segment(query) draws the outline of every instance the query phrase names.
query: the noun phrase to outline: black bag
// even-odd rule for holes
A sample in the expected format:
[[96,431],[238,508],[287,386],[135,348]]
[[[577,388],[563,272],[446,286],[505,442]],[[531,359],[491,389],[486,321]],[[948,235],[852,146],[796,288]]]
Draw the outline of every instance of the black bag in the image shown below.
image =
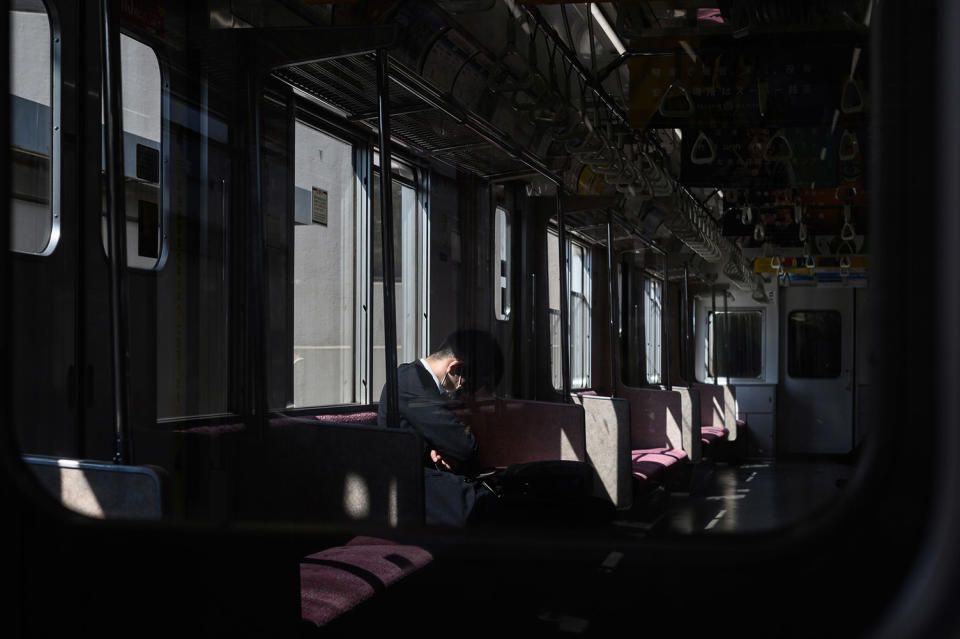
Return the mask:
[[610,521],[616,512],[613,503],[593,496],[594,470],[590,465],[584,462],[557,460],[514,464],[485,479],[493,489],[494,494],[479,500],[472,519],[489,522],[534,524],[543,523],[563,523],[568,525],[589,524]]
[[593,489],[594,470],[587,463],[575,461],[556,460],[532,462],[511,465],[505,469],[498,482],[504,496],[550,501],[565,501],[575,498],[591,496]]

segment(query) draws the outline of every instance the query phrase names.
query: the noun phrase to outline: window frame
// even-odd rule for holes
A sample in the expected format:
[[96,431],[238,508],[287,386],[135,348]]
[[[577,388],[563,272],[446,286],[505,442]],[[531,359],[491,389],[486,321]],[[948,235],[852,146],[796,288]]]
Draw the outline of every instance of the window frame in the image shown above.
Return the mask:
[[[786,361],[786,374],[790,379],[812,381],[822,381],[827,382],[840,379],[844,376],[843,356],[843,313],[835,309],[804,309],[793,309],[787,314],[786,323],[787,339],[784,345]],[[794,316],[801,313],[806,314],[810,313],[827,315],[836,317],[838,330],[837,337],[837,351],[836,356],[837,371],[836,375],[824,376],[796,375],[791,369],[792,360],[791,355],[794,344],[794,334],[791,328],[791,321]]]
[[512,289],[511,282],[512,278],[511,257],[512,235],[512,212],[504,206],[498,204],[494,206],[493,225],[493,251],[494,263],[492,271],[492,279],[494,314],[495,320],[505,322],[511,320],[512,304]]
[[[415,286],[411,288],[404,285],[402,297],[394,297],[399,304],[395,310],[412,309],[414,327],[404,325],[404,336],[399,335],[401,327],[398,323],[398,342],[405,346],[402,354],[398,353],[399,361],[405,361],[428,356],[429,326],[430,270],[429,249],[430,245],[429,186],[429,172],[427,168],[411,159],[397,149],[391,149],[392,183],[398,183],[413,190],[413,215],[394,228],[394,242],[399,237],[401,248],[409,244],[412,250],[403,251],[401,255],[402,273],[412,273]],[[373,189],[380,184],[379,148],[371,143],[366,150],[369,166],[370,185],[364,198],[367,202],[369,235],[366,240],[358,243],[367,245],[369,272],[369,296],[364,301],[365,307],[376,311],[383,302],[372,297],[375,282],[373,259],[375,254],[374,239],[376,230],[374,226]],[[371,404],[375,402],[374,398],[380,391],[373,382],[375,370],[373,358],[375,318],[371,315],[369,319],[369,369],[362,385],[366,393],[361,403]],[[409,170],[411,176],[402,175],[400,168]]]
[[[661,278],[653,276],[646,272],[643,277],[644,287],[644,328],[645,364],[644,379],[648,385],[658,385],[662,383],[663,373],[663,288],[664,284]],[[651,356],[655,354],[655,359]]]
[[[171,101],[170,88],[170,73],[167,62],[157,47],[140,34],[121,28],[119,32],[120,37],[126,37],[133,41],[150,49],[157,61],[160,83],[159,91],[160,107],[160,134],[158,154],[159,158],[157,192],[159,200],[158,207],[158,254],[153,265],[149,267],[130,264],[131,255],[128,249],[126,268],[148,273],[162,271],[169,258],[169,236],[171,209],[170,187],[167,169],[169,165]],[[105,260],[109,260],[108,241],[105,224],[101,232],[101,246]],[[127,132],[125,128],[122,133],[124,140],[124,192],[126,197],[128,176],[126,172],[128,161],[125,139]],[[131,219],[131,212],[127,210],[125,201],[124,213],[125,221],[124,231],[126,236],[127,224],[138,220]],[[123,81],[123,72],[121,59],[120,81],[122,93]],[[134,176],[133,180],[138,183],[147,182]],[[101,109],[105,97],[101,94]],[[101,137],[105,137],[105,131],[101,130]],[[129,247],[129,237],[125,237]],[[101,212],[103,219],[105,209]]]
[[[373,180],[379,180],[379,167],[374,164],[379,149],[367,129],[350,123],[311,96],[291,87],[291,101],[294,119],[338,140],[352,145],[356,198],[354,227],[357,239],[354,258],[355,284],[354,343],[355,355],[354,402],[347,404],[321,404],[289,408],[289,414],[308,414],[318,408],[330,409],[372,405],[374,396],[380,389],[373,389],[373,348],[375,319],[372,313],[381,307],[382,301],[373,300]],[[416,352],[418,357],[426,356],[429,342],[431,313],[430,296],[430,170],[427,164],[405,152],[403,148],[395,144],[391,150],[392,164],[408,167],[412,172],[412,179],[394,172],[392,179],[414,189],[415,207],[415,249],[410,257],[416,260],[417,293],[416,308]],[[404,232],[401,227],[394,232]]]
[[726,384],[741,383],[762,383],[766,378],[767,357],[766,342],[767,316],[766,309],[759,307],[731,307],[726,310],[717,309],[716,314],[729,313],[760,313],[760,319],[759,325],[760,361],[759,374],[755,377],[731,376],[715,376],[711,375],[710,363],[712,358],[711,337],[713,329],[713,309],[707,309],[704,318],[704,352],[703,371],[705,383],[722,383]]
[[[50,201],[49,212],[51,219],[50,234],[46,245],[42,251],[27,251],[8,246],[8,250],[19,255],[39,258],[51,256],[59,245],[61,234],[62,206],[62,168],[63,160],[61,135],[62,123],[62,29],[55,7],[46,0],[38,0],[44,7],[50,31],[50,86],[51,114],[50,125],[51,129],[49,166],[50,170],[49,184],[50,192]],[[11,54],[8,61],[8,70],[13,78],[13,53],[15,49],[11,41]],[[9,14],[15,11],[11,8],[7,8]],[[8,99],[14,95],[11,91]],[[8,152],[13,149],[12,143]]]
[[[568,235],[565,242],[564,253],[565,264],[558,264],[558,269],[564,269],[567,280],[567,299],[570,375],[570,390],[586,390],[592,386],[593,329],[593,245],[579,237],[572,237]],[[579,349],[575,348],[573,331],[574,319],[574,296],[580,296],[583,300],[582,308],[586,308],[586,316],[583,322],[584,337]],[[581,280],[584,290],[579,292],[573,291],[573,247],[574,243],[582,249],[583,258],[581,262]],[[562,372],[562,363],[553,361],[554,350],[560,351],[553,342],[554,331],[549,327],[551,362],[551,384],[555,391],[562,392],[562,378],[559,387],[554,383],[554,366],[558,365]],[[551,225],[547,227],[546,240],[548,271],[551,248],[551,244],[555,247],[559,240],[558,230]],[[582,366],[580,377],[574,377],[574,365],[575,353],[579,354]],[[548,289],[559,284],[556,277],[548,279]],[[549,290],[548,292],[548,318],[555,310],[549,306]]]

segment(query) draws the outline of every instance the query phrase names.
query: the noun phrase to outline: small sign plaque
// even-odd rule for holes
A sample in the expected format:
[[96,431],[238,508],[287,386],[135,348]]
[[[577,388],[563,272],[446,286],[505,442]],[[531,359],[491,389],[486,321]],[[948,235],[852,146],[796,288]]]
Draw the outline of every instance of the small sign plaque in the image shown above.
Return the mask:
[[317,224],[328,225],[328,192],[317,187],[312,187],[312,219],[313,223]]

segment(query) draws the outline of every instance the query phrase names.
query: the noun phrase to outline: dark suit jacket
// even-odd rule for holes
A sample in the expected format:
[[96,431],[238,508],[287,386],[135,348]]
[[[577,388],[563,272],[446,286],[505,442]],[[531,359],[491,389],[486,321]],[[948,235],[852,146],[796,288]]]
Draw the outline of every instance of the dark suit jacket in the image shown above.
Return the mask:
[[[443,398],[430,371],[419,361],[401,364],[398,369],[399,407],[401,426],[415,429],[423,436],[427,450],[436,449],[444,459],[450,460],[452,466],[462,465],[472,460],[476,452],[476,440],[468,427],[461,423],[450,409],[448,401]],[[386,403],[384,390],[381,394],[381,399],[378,410],[378,424],[386,427]]]
[[[429,457],[429,450],[434,449],[456,469],[466,467],[474,460],[476,452],[476,439],[467,426],[459,421],[440,392],[430,371],[419,361],[401,364],[398,370],[398,400],[401,427],[414,428],[424,439],[427,465],[424,469],[425,507],[425,520],[427,524],[461,526],[466,523],[479,497],[488,491],[468,477],[436,469]],[[378,409],[378,424],[386,427],[386,395],[384,387]]]

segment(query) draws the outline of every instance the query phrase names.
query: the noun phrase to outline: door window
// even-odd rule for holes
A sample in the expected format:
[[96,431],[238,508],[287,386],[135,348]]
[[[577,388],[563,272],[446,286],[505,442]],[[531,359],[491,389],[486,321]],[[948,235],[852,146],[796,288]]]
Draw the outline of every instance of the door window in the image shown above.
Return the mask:
[[827,379],[840,377],[841,371],[842,343],[841,332],[842,325],[840,312],[834,310],[820,311],[805,311],[792,311],[788,317],[788,375],[794,378],[814,378]]

